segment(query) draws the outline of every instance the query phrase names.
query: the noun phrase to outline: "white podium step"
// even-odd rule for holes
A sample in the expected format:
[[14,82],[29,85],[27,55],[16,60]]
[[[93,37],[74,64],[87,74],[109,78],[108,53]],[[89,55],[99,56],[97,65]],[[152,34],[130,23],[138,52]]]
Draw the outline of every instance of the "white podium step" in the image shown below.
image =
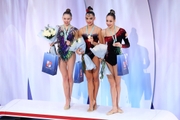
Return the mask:
[[30,118],[51,119],[55,120],[56,119],[64,119],[85,120],[105,119],[112,120],[178,120],[172,113],[167,111],[161,110],[139,109],[141,108],[122,108],[124,112],[125,113],[118,113],[111,115],[106,115],[106,113],[112,108],[108,106],[98,106],[97,110],[96,110],[92,112],[87,112],[88,106],[89,105],[83,104],[71,103],[71,108],[68,110],[63,110],[64,104],[59,102],[41,101],[31,100],[15,99],[4,106],[0,108],[0,116],[6,116],[17,117]]

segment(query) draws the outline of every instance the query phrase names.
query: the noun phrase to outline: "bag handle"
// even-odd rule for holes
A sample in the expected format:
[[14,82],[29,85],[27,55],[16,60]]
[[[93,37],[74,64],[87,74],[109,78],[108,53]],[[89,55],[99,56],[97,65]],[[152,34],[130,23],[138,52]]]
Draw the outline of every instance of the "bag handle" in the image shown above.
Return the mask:
[[51,49],[54,49],[55,54],[57,55],[57,51],[56,50],[55,45],[51,45],[53,46],[50,46],[49,51],[48,53],[53,54],[51,51]]

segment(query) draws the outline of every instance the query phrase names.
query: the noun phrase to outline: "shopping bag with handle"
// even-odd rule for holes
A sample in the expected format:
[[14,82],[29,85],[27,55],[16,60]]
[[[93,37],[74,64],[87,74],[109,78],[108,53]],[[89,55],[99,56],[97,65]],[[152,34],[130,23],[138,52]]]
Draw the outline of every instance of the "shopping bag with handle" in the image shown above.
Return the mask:
[[74,79],[74,83],[80,83],[84,81],[84,77],[83,72],[82,63],[83,62],[79,61],[77,62],[76,62],[75,66]]
[[59,56],[53,53],[49,52],[45,53],[44,54],[43,63],[42,68],[42,72],[52,75],[56,75],[57,73],[58,64],[59,60]]
[[128,64],[127,66],[127,61],[124,54],[123,53],[119,55],[117,55],[117,66],[118,76],[122,76],[128,74],[129,73]]

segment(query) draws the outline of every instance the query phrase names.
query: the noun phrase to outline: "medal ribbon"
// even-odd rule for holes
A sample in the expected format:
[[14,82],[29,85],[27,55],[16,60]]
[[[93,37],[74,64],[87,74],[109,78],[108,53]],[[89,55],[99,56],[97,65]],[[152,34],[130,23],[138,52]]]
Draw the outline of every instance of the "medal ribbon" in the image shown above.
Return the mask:
[[110,29],[108,30],[112,33],[113,45],[117,40],[116,32],[115,28],[117,27],[114,27],[114,36],[111,30]]
[[64,39],[66,42],[67,38],[67,37],[69,33],[70,29],[70,25],[69,24],[68,29],[66,32],[64,25],[63,27],[64,33]]
[[88,38],[90,38],[92,34],[92,33],[94,30],[94,24],[93,27],[91,30],[90,34],[88,34],[88,26],[86,26],[86,33],[88,36]]

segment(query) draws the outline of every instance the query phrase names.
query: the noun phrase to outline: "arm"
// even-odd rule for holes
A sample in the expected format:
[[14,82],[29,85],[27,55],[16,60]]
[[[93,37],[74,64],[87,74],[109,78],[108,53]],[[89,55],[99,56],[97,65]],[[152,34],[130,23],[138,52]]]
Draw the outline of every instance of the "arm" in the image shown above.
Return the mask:
[[102,33],[102,31],[104,30],[100,29],[98,35],[99,39],[99,43],[104,44],[105,44],[104,39],[103,35],[104,36]]
[[126,32],[127,31],[125,31],[123,39],[125,43],[126,44],[122,44],[122,48],[129,48],[130,46],[130,44],[127,36],[128,36]]
[[130,46],[129,40],[128,39],[126,31],[123,29],[120,31],[122,32],[121,35],[121,41],[123,39],[125,44],[121,44],[120,38],[119,40],[118,38],[118,42],[117,42],[112,45],[117,47],[124,48],[129,48]]
[[105,29],[101,31],[102,40],[101,41],[102,44],[105,44],[105,39],[104,41],[105,33]]

